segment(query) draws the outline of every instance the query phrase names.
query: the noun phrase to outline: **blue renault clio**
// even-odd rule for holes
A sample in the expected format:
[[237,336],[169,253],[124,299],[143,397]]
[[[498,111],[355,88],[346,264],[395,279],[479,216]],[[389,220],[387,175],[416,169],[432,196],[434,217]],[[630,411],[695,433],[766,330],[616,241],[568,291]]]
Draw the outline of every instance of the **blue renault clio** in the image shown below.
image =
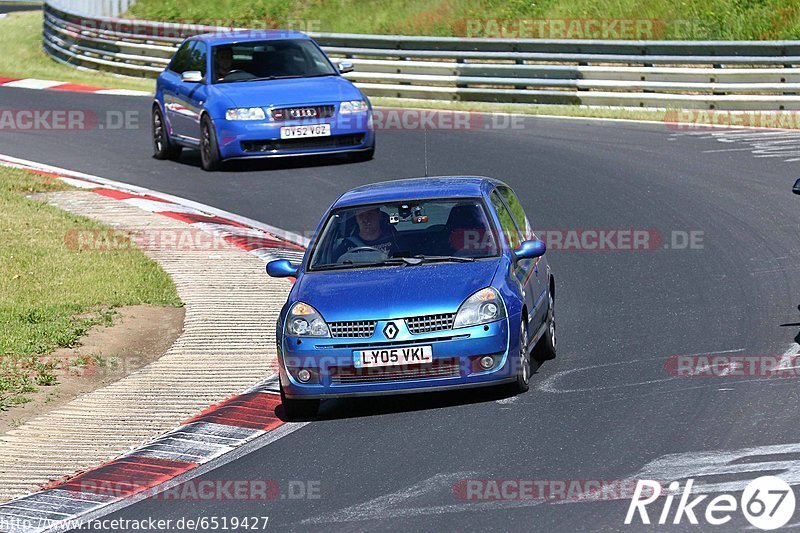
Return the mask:
[[532,358],[540,362],[556,357],[555,279],[545,258],[545,244],[536,238],[520,202],[508,184],[484,177],[440,177],[389,181],[360,187],[343,194],[324,215],[300,266],[281,259],[266,265],[269,276],[297,278],[278,319],[277,336],[281,389],[284,411],[289,418],[303,418],[315,415],[321,399],[366,395],[392,394],[495,385],[501,385],[522,393],[529,388]]
[[366,96],[342,75],[353,68],[351,63],[342,62],[335,66],[311,38],[299,31],[233,31],[228,33],[199,35],[184,41],[158,80],[152,112],[153,155],[158,159],[177,159],[183,148],[200,149],[203,169],[216,171],[224,160],[341,153],[362,161],[373,157],[375,146],[371,104]]

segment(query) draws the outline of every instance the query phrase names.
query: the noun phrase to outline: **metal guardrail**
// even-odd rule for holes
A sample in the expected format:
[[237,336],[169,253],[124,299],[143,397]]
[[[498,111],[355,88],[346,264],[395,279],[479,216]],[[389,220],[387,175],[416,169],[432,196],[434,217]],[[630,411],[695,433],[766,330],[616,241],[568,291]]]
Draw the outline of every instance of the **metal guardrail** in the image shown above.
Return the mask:
[[49,0],[45,2],[59,9],[75,14],[92,17],[117,17],[126,12],[136,0]]
[[[713,41],[709,42],[474,39],[311,33],[329,55],[350,60],[357,70],[347,76],[370,96],[443,100],[518,103],[571,104],[638,107],[670,107],[720,109],[800,109],[800,41]],[[79,5],[106,3],[120,8],[132,0],[47,0],[44,6],[43,47],[54,58],[70,65],[129,75],[155,77],[163,70],[180,42],[194,34],[225,31],[229,28],[119,19],[84,14]]]

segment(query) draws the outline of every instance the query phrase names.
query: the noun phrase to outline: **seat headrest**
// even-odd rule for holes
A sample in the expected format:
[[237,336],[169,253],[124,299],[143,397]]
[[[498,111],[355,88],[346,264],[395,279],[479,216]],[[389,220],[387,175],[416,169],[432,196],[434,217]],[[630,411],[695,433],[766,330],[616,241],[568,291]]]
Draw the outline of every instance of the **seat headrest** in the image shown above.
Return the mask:
[[486,222],[482,210],[479,206],[472,204],[461,204],[452,208],[447,221],[447,226],[451,229],[457,228],[460,229],[482,229],[486,227]]

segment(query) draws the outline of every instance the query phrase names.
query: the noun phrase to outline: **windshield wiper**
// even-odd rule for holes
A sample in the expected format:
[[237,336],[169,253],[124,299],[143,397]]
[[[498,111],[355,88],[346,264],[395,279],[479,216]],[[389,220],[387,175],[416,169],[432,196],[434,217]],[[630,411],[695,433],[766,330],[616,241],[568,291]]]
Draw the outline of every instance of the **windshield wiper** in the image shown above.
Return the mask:
[[414,255],[413,257],[394,257],[372,262],[359,262],[347,261],[340,263],[333,263],[320,265],[313,267],[314,271],[343,269],[363,267],[388,266],[403,265],[416,266],[424,263],[445,262],[451,262],[466,263],[475,262],[476,259],[471,257]]
[[286,79],[301,78],[306,76],[300,75],[288,75],[284,76],[270,76],[253,78],[245,80],[240,80],[243,81],[249,82],[258,81],[264,81],[280,79]]
[[412,258],[418,259],[422,262],[460,262],[464,263],[469,262],[474,262],[475,258],[470,257],[454,256],[436,256],[420,255],[416,255]]
[[314,266],[312,270],[327,270],[344,269],[362,267],[385,266],[408,265],[416,265],[421,263],[422,261],[417,258],[388,258],[383,260],[371,262],[358,262],[346,261],[342,263],[333,263]]
[[372,266],[395,265],[416,265],[421,263],[417,258],[397,257],[395,258],[389,258],[382,260],[369,263],[357,263],[361,266]]

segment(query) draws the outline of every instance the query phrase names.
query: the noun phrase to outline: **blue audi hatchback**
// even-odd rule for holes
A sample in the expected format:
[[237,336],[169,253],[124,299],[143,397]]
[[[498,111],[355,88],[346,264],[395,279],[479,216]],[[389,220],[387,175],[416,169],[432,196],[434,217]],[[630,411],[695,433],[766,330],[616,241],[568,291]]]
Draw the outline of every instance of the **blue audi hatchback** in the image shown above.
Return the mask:
[[519,199],[509,186],[497,180],[480,177],[434,177],[383,182],[356,188],[342,195],[324,215],[300,266],[281,259],[266,265],[269,276],[297,278],[278,319],[277,336],[281,389],[285,413],[290,419],[314,416],[321,399],[365,395],[391,394],[496,385],[509,386],[519,393],[528,390],[532,358],[540,362],[556,356],[555,280],[545,257],[545,243],[536,239]]
[[199,149],[204,170],[217,170],[224,160],[343,153],[357,160],[371,159],[376,148],[370,100],[342,75],[352,70],[352,64],[344,61],[335,65],[312,39],[298,31],[270,31],[234,31],[222,34],[207,34],[186,39],[158,79],[152,111],[153,156],[159,159],[177,159],[183,148]]

